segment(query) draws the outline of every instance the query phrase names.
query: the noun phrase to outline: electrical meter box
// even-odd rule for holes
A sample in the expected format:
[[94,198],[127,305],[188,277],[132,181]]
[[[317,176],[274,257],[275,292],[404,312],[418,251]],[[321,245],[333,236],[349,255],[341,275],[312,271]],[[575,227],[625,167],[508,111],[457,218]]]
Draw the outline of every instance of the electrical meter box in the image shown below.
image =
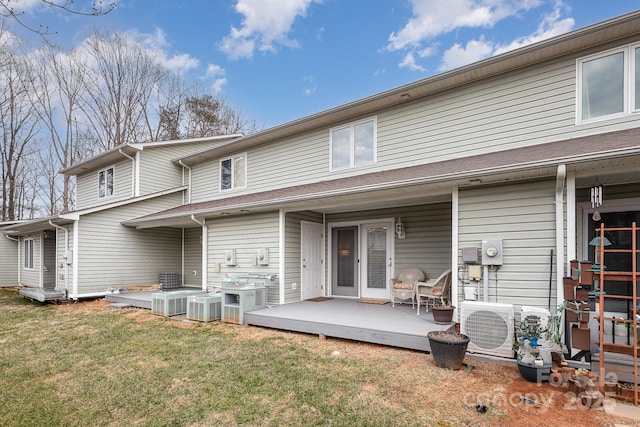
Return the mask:
[[482,240],[482,265],[492,265],[494,266],[503,264],[502,255],[502,240]]

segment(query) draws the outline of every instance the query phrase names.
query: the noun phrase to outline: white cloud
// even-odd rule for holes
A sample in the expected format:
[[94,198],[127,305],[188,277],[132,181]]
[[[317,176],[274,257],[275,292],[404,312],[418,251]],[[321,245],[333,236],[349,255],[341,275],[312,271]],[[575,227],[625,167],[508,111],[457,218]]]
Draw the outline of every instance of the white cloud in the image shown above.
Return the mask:
[[535,32],[509,42],[501,43],[485,40],[484,36],[478,34],[474,39],[456,43],[444,52],[438,70],[446,70],[458,67],[568,32],[574,27],[573,18],[562,18],[565,6],[562,0],[438,0],[429,1],[410,0],[413,15],[403,28],[389,36],[387,50],[404,52],[399,66],[418,71],[424,71],[424,67],[419,62],[418,58],[424,58],[435,53],[434,40],[443,35],[462,29],[492,28],[499,22],[510,17],[516,17],[546,3],[553,3],[553,11],[543,17]]
[[155,33],[142,33],[135,31],[130,31],[122,35],[129,38],[132,42],[140,44],[147,53],[159,63],[168,69],[180,73],[195,69],[199,66],[199,61],[186,53],[175,54],[171,52],[171,46],[166,38],[166,34],[162,29],[156,28]]
[[240,28],[232,27],[229,34],[219,44],[219,48],[232,59],[245,58],[251,58],[256,49],[262,52],[276,51],[276,44],[288,47],[298,47],[297,40],[287,37],[296,18],[306,16],[307,10],[312,3],[321,0],[238,0],[236,4],[236,11],[244,17]]
[[437,36],[462,28],[477,28],[481,27],[488,28],[492,27],[499,21],[507,17],[512,16],[520,11],[539,6],[542,0],[435,0],[431,1],[411,0],[413,16],[400,31],[392,33],[389,37],[388,50],[400,50],[416,46]]
[[312,94],[316,91],[317,88],[315,84],[313,76],[305,76],[303,80],[305,84],[307,87],[303,89],[303,94],[308,96]]
[[534,33],[524,37],[518,38],[505,45],[499,46],[495,49],[494,55],[506,52],[550,38],[570,31],[574,28],[575,22],[573,18],[561,18],[562,13],[561,8],[563,7],[562,2],[558,2],[552,12],[548,15],[544,16],[537,29]]
[[206,72],[205,79],[212,80],[211,89],[217,93],[222,91],[223,87],[228,81],[225,76],[226,72],[223,68],[217,65],[213,64],[209,64]]
[[493,51],[493,45],[483,39],[478,40],[470,40],[464,47],[459,44],[456,44],[444,52],[440,68],[441,71],[455,68],[475,62],[476,62],[492,55]]

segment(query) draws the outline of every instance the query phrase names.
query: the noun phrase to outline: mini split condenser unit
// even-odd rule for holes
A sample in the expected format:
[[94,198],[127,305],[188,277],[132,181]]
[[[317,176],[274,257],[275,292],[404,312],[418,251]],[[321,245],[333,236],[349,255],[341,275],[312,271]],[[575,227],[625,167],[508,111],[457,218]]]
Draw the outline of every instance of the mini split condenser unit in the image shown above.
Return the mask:
[[461,306],[461,333],[470,338],[467,350],[472,353],[477,353],[512,358],[513,354],[514,324],[514,307],[510,304],[493,303],[470,301],[462,301]]

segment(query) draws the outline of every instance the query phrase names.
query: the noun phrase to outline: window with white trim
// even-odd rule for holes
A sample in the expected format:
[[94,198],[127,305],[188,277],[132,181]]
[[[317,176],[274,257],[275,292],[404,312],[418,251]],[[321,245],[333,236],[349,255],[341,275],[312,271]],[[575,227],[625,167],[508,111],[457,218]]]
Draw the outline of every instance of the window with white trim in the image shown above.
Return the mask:
[[330,130],[331,170],[337,170],[369,164],[376,162],[377,132],[377,121],[375,117],[352,123],[348,125],[334,128]]
[[640,111],[640,45],[632,45],[577,60],[578,75],[577,88],[577,122],[580,123],[620,117]]
[[110,167],[98,173],[98,197],[103,198],[113,196],[114,192],[114,168]]
[[247,157],[245,153],[228,158],[222,159],[220,162],[220,190],[223,191],[246,187],[246,176],[247,172],[246,161]]
[[34,269],[34,238],[29,238],[24,240],[24,269]]

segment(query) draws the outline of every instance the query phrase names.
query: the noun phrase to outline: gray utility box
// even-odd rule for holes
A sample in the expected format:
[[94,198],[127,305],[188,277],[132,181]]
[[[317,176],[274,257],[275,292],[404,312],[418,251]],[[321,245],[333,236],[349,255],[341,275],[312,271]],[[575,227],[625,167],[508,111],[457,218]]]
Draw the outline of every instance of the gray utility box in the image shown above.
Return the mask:
[[222,321],[235,324],[244,325],[244,313],[248,311],[259,309],[266,308],[266,296],[267,289],[262,286],[250,284],[248,285],[233,285],[223,286],[221,290],[222,298]]
[[182,291],[160,292],[152,293],[152,314],[168,317],[181,314],[185,314],[187,311],[187,297],[197,295],[203,295],[207,292],[200,290],[180,290]]
[[211,294],[192,296],[187,297],[187,319],[199,321],[207,323],[207,322],[221,319],[221,305],[222,293]]

